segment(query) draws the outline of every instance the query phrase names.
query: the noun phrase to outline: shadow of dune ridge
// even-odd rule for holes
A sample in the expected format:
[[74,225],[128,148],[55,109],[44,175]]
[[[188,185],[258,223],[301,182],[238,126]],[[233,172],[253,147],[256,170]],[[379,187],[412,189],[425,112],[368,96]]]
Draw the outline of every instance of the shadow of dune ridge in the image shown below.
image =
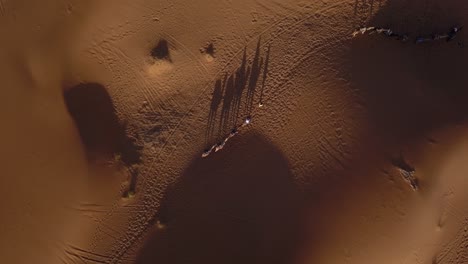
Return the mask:
[[[341,67],[341,75],[348,80],[361,99],[361,103],[366,107],[374,133],[380,142],[391,144],[402,143],[421,136],[434,129],[466,120],[468,107],[468,88],[468,76],[464,71],[468,66],[468,52],[457,44],[466,40],[466,32],[462,31],[453,42],[440,41],[418,45],[410,42],[404,43],[379,35],[364,35],[348,40],[349,49],[343,55],[345,62]],[[398,33],[408,33],[413,40],[417,36],[448,32],[454,25],[464,25],[468,16],[468,4],[456,0],[440,1],[429,1],[389,0],[368,22],[368,26],[388,27]]]
[[218,79],[215,83],[208,120],[208,126],[206,134],[206,138],[207,144],[211,144],[223,137],[232,129],[237,126],[239,121],[247,116],[251,115],[253,110],[255,93],[261,76],[262,77],[261,86],[260,102],[263,94],[268,71],[267,67],[270,53],[270,48],[269,46],[263,58],[261,52],[261,41],[259,38],[252,61],[248,61],[247,46],[244,50],[240,65],[232,74],[227,74],[222,78]]
[[113,160],[116,155],[120,156],[121,161],[128,166],[141,162],[141,147],[137,145],[135,139],[127,135],[125,127],[119,120],[112,100],[105,87],[97,83],[82,83],[65,90],[64,95],[65,103],[70,114],[73,119],[78,130],[89,161],[94,162]]
[[288,163],[282,153],[261,136],[256,134],[245,135],[245,144],[234,145],[227,151],[208,159],[195,158],[177,182],[167,190],[156,218],[165,226],[150,236],[144,245],[137,259],[138,264],[158,263],[163,264],[201,263],[206,264],[213,263],[236,263],[254,264],[290,263],[299,239],[300,194],[293,182]]
[[[344,43],[345,47],[337,53],[335,58],[339,76],[348,82],[347,89],[351,88],[355,97],[355,102],[361,106],[365,114],[366,122],[365,127],[366,140],[361,142],[364,150],[357,163],[365,163],[365,156],[379,156],[390,162],[405,149],[417,142],[428,142],[432,132],[464,123],[468,120],[468,76],[464,71],[468,66],[468,54],[465,48],[458,44],[467,41],[467,33],[462,30],[452,42],[441,41],[417,44],[410,41],[403,42],[380,35],[361,35],[355,38],[350,37]],[[466,25],[468,16],[468,4],[457,0],[439,1],[430,1],[388,0],[368,21],[368,26],[392,28],[395,32],[408,34],[413,41],[416,36],[447,32],[455,25]],[[420,194],[427,194],[436,181],[436,173],[421,175],[416,172],[420,185]],[[415,155],[414,164],[424,160],[425,155],[422,153]],[[438,172],[439,167],[434,165],[431,169]]]

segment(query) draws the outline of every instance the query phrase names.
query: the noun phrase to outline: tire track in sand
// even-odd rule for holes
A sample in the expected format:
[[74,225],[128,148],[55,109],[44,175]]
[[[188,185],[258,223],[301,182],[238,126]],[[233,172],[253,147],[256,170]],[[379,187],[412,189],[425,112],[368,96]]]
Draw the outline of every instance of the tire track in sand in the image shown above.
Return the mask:
[[[141,65],[133,60],[121,49],[115,45],[113,40],[104,40],[95,44],[91,49],[87,50],[90,55],[102,64],[113,74],[114,78],[113,86],[119,89],[114,93],[117,93],[116,98],[119,98],[119,91],[128,87],[136,85],[142,88],[144,98],[149,102],[152,102],[155,96],[151,91],[158,91],[155,89],[151,89],[152,84],[147,81],[147,76],[144,76]],[[113,233],[116,234],[115,232],[108,232],[104,230],[108,227],[106,219],[111,218],[114,213],[121,207],[120,201],[118,201],[110,206],[106,214],[99,219],[95,217],[93,220],[97,223],[97,232],[103,235],[108,236]],[[198,60],[195,62],[204,67],[197,67],[200,74],[207,76],[208,70],[194,54],[189,52],[188,48],[175,38],[171,36],[169,38],[182,47],[182,51],[186,57],[190,58],[190,61]],[[124,112],[129,112],[130,107],[125,102],[125,100],[119,100],[119,104],[124,106]],[[95,247],[98,240],[99,235],[95,234],[92,239],[91,247]],[[153,105],[149,104],[151,113],[159,113],[159,109],[155,109]],[[121,78],[124,76],[128,76],[127,72],[132,72],[132,78],[128,79]],[[125,61],[124,67],[119,67],[115,65],[119,62]],[[197,73],[193,73],[190,77],[194,83],[195,82],[194,75]],[[112,34],[112,38],[116,38],[116,36]],[[134,209],[130,213],[136,213]]]
[[[127,234],[116,244],[112,254],[112,263],[120,261],[125,253],[144,232],[148,228],[153,216],[147,214],[153,214],[154,210],[157,209],[154,202],[158,201],[161,195],[156,192],[145,195],[143,205],[143,211],[147,211],[147,213],[138,213],[136,217],[139,220],[144,222],[139,224],[134,222],[130,223],[136,225],[136,229],[131,228],[131,232],[127,231]],[[144,174],[152,173],[155,163],[161,156],[170,141],[178,141],[173,139],[179,127],[199,103],[200,99],[205,95],[207,89],[213,86],[210,84],[205,86],[187,112],[183,115],[181,119],[172,131],[166,142],[151,160],[149,168]],[[303,22],[312,17],[317,16],[317,14],[323,15],[347,1],[342,1],[333,5],[329,5],[316,11],[293,23],[270,33],[276,33],[276,35],[271,37],[262,44],[262,48],[271,44],[273,40],[287,32],[298,28]],[[300,10],[290,13],[285,17],[274,23],[263,30],[245,44],[249,45],[257,40],[260,36],[264,35],[275,27],[285,22],[294,15],[301,14]],[[144,181],[140,184],[151,186],[160,191],[164,188],[158,185],[156,179],[148,179],[148,177],[143,177]],[[245,48],[240,48],[237,53],[231,57],[220,72],[225,71],[237,59]],[[104,218],[111,217],[114,211],[120,207],[120,201],[118,201],[108,212]],[[117,41],[119,39],[114,35],[109,42]],[[301,54],[299,58],[303,61],[305,55]],[[146,188],[151,192],[154,188]],[[169,153],[164,157],[170,157]],[[103,218],[101,222],[106,222]],[[217,75],[214,80],[218,78]],[[106,56],[108,60],[110,58]]]
[[[161,186],[158,186],[156,179],[150,179],[144,176],[146,188],[150,193],[143,196],[144,205],[146,213],[135,216],[135,220],[130,223],[134,227],[130,227],[131,232],[127,232],[127,235],[121,240],[126,242],[119,242],[112,251],[113,261],[112,263],[119,262],[126,252],[144,233],[146,229],[150,226],[153,221],[154,213],[157,208],[156,204],[162,194],[152,193],[150,192],[153,190],[161,190]],[[181,119],[177,126],[175,127],[171,136],[159,152],[158,155],[154,157],[149,169],[144,174],[151,173],[154,167],[156,160],[161,157],[162,154],[170,140],[174,137],[176,132],[183,121],[194,109],[196,105],[198,105],[201,98],[205,93],[206,89],[212,86],[206,86],[200,93],[200,95]],[[272,40],[285,33],[297,28],[305,21],[318,13],[323,14],[337,6],[343,4],[344,1],[317,11],[293,23],[292,26],[283,28],[280,32],[276,32],[277,34],[262,44],[262,47],[271,44]],[[300,58],[299,63],[303,61],[308,57],[307,54],[300,54],[295,57]],[[262,31],[259,35],[263,34],[269,30],[267,29]],[[258,39],[253,38],[248,42],[250,43]],[[236,55],[235,54],[231,60],[232,61],[236,59]],[[171,157],[170,152],[164,157]],[[243,49],[240,49],[238,53],[239,55]],[[288,18],[281,20],[284,21]],[[269,29],[273,27],[272,25]]]
[[[119,34],[108,34],[109,36],[98,42],[94,44],[92,48],[88,50],[88,53],[92,55],[92,57],[96,59],[107,68],[110,72],[114,72],[114,76],[117,80],[116,83],[122,83],[122,77],[125,71],[121,71],[118,67],[112,67],[116,60],[112,58],[109,54],[113,54],[112,50],[116,50],[118,54],[123,55],[121,56],[126,57],[127,61],[131,62],[131,60],[116,47],[112,43],[120,39]],[[298,14],[298,10],[290,13],[282,19],[275,23],[269,26],[259,33],[256,37],[266,32],[276,26],[285,21],[293,15]],[[229,67],[241,53],[245,48],[241,48],[229,59],[227,64],[217,73],[219,75]],[[116,202],[109,211],[109,218],[114,210],[121,204],[118,202]],[[162,146],[162,150],[157,153],[151,153],[159,156],[162,152],[167,143]],[[175,127],[169,137],[170,140],[176,131],[178,126]],[[211,82],[208,86],[207,84],[201,93],[202,93],[212,86]],[[247,45],[252,43],[257,40],[254,36],[247,44]],[[152,93],[150,93],[144,98],[148,99],[152,98]],[[136,72],[130,65],[126,68]],[[216,75],[212,81],[214,82],[219,76]],[[156,114],[156,111],[153,107],[152,111]],[[204,94],[202,94],[197,98],[199,99]],[[182,120],[177,124],[179,125],[184,120]],[[143,90],[150,90],[149,88]],[[195,104],[199,101],[197,100],[194,104]],[[144,79],[142,75],[139,75]],[[136,64],[132,66],[137,66]],[[285,30],[279,31],[281,32]],[[187,112],[185,115],[189,113]]]
[[[113,86],[117,88],[124,89],[128,87],[136,85],[143,88],[144,96],[149,103],[152,98],[151,90],[156,90],[150,88],[151,84],[147,81],[147,76],[144,76],[141,70],[143,69],[140,64],[134,61],[124,53],[121,49],[109,42],[101,42],[101,47],[90,53],[108,69],[113,75],[116,78]],[[96,234],[93,236],[92,240],[91,247],[95,247],[100,235],[111,237],[114,237],[110,234],[119,235],[115,231],[113,232],[106,231],[109,227],[106,221],[116,213],[121,206],[121,202],[120,200],[106,208],[107,212],[102,214],[101,218],[94,217],[93,221],[96,222],[97,230]],[[124,79],[120,76],[127,76],[127,71],[131,71],[133,74],[131,79]],[[124,67],[118,67],[114,65],[119,61],[124,61]],[[158,109],[154,109],[153,105],[150,104],[151,111],[155,113],[159,113]],[[200,73],[207,73],[200,69],[199,69]],[[134,209],[130,213],[137,213]],[[194,82],[194,77],[190,76],[192,79]],[[128,106],[124,111],[129,109]]]

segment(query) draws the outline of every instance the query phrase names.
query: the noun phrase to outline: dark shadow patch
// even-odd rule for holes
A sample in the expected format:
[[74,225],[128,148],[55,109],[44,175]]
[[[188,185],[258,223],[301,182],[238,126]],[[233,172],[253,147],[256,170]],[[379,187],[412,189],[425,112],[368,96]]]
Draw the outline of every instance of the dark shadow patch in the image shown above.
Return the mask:
[[259,135],[247,135],[241,145],[235,145],[228,151],[209,159],[196,158],[188,167],[178,181],[167,190],[156,218],[159,223],[165,226],[149,237],[135,262],[141,264],[151,263],[194,264],[227,263],[238,264],[281,264],[291,263],[296,252],[301,234],[300,230],[301,196],[295,186],[286,159],[281,152]]
[[[240,66],[233,75],[233,81],[234,79],[233,87],[234,91],[233,95],[233,102],[232,106],[229,110],[230,114],[231,113],[227,119],[231,127],[225,127],[225,129],[230,129],[236,126],[237,121],[239,117],[239,113],[241,110],[241,106],[243,94],[246,88],[246,85],[251,74],[251,65],[247,66],[248,62],[247,61],[247,52],[245,48],[244,51],[242,62]],[[223,107],[224,109],[224,104]]]
[[[249,72],[248,79],[247,90],[246,103],[247,113],[251,113],[254,103],[254,95],[257,87],[258,81],[261,75],[261,71],[263,66],[264,66],[264,58],[261,57],[261,52],[260,50],[261,46],[261,42],[259,38],[257,45],[255,55]],[[269,56],[269,54],[267,54],[267,59]],[[264,71],[266,70],[265,68]]]
[[397,157],[393,157],[392,160],[392,162],[393,166],[410,173],[415,171],[414,167],[409,164],[405,159],[401,153]]
[[107,161],[111,161],[117,158],[127,166],[133,165],[141,161],[141,146],[137,146],[136,139],[127,135],[125,127],[120,123],[110,96],[103,85],[96,83],[84,83],[65,90],[64,96],[65,103],[70,114],[74,120],[87,154],[89,161],[94,162]]
[[268,73],[269,69],[268,67],[270,58],[270,54],[271,46],[270,44],[268,47],[264,65],[262,80],[262,83],[260,93],[259,105],[262,106],[263,104],[263,99],[265,86]]
[[[270,56],[270,48],[269,46],[264,58],[261,53],[261,42],[259,38],[253,59],[249,62],[247,54],[247,48],[245,48],[240,65],[233,73],[224,76],[216,81],[213,94],[208,121],[208,127],[206,137],[207,144],[213,144],[217,140],[224,137],[229,131],[238,126],[239,117],[243,119],[252,114],[257,87],[261,86],[260,103],[261,104],[264,89],[268,71],[268,63]],[[259,85],[260,77],[264,78]],[[220,114],[218,112],[222,102]]]
[[[396,41],[373,34],[346,40],[343,50],[337,54],[336,60],[340,61],[339,65],[340,77],[349,82],[355,96],[356,103],[363,107],[368,119],[367,136],[366,142],[362,142],[365,147],[385,156],[390,163],[394,162],[393,157],[401,152],[401,148],[427,137],[432,131],[466,122],[468,117],[468,91],[467,87],[468,75],[463,72],[468,66],[468,54],[454,42],[435,42],[418,45]],[[465,24],[468,11],[459,1],[451,0],[442,2],[432,1],[419,1],[393,0],[387,2],[368,22],[368,26],[372,26],[390,28],[396,32],[406,32],[411,38],[422,35],[429,35],[434,32],[443,32],[449,30],[452,26]],[[424,176],[419,183],[408,166],[398,164],[404,177],[410,180],[411,186],[420,186],[420,190],[423,195],[435,181],[434,176]],[[464,31],[457,36],[457,41],[465,39]]]
[[210,111],[208,121],[209,126],[206,135],[206,140],[208,141],[211,137],[215,137],[217,138],[221,135],[214,135],[215,133],[215,127],[216,115],[219,107],[222,102],[225,85],[226,81],[226,76],[224,80],[217,80],[215,86],[210,107]]
[[122,196],[125,198],[132,198],[135,194],[136,193],[137,181],[139,173],[139,167],[137,166],[131,166],[127,168],[130,175],[130,181],[127,189],[123,194]]
[[[381,142],[386,142],[390,145],[406,142],[419,137],[436,128],[466,120],[468,108],[468,90],[465,86],[468,82],[468,75],[463,72],[468,66],[468,54],[455,43],[433,43],[426,45],[415,45],[396,42],[386,38],[378,38],[371,36],[363,36],[349,40],[349,48],[344,55],[345,61],[341,72],[345,79],[350,80],[352,86],[362,99],[362,103],[367,109],[377,136]],[[435,32],[443,32],[458,24],[462,24],[467,11],[460,8],[460,2],[453,0],[427,3],[423,1],[393,0],[388,2],[368,23],[373,26],[381,26],[391,28],[397,32],[408,32],[411,36],[426,35]],[[463,38],[463,31],[457,38]]]
[[[382,236],[392,230],[392,222],[387,219],[398,219],[401,212],[407,215],[412,208],[410,201],[414,197],[412,192],[402,190],[400,185],[394,183],[387,177],[376,172],[369,164],[379,164],[381,159],[376,157],[375,153],[363,153],[363,160],[352,164],[344,171],[339,172],[328,170],[314,171],[317,176],[312,184],[307,185],[305,202],[309,213],[306,222],[306,226],[302,232],[308,236],[307,242],[302,245],[301,250],[308,256],[307,263],[349,263],[349,254],[343,254],[343,245],[353,245],[358,236],[361,242],[368,244],[379,238],[378,233]],[[360,257],[373,255],[372,249]],[[389,217],[383,221],[382,216]],[[390,208],[398,207],[398,211]],[[367,219],[377,219],[371,222]]]
[[151,56],[155,59],[160,60],[166,60],[172,62],[170,55],[169,45],[167,41],[165,39],[161,39],[156,46],[156,47],[153,48],[151,52]]
[[201,53],[207,54],[213,57],[215,56],[216,49],[215,48],[213,43],[207,43],[206,46],[200,49]]

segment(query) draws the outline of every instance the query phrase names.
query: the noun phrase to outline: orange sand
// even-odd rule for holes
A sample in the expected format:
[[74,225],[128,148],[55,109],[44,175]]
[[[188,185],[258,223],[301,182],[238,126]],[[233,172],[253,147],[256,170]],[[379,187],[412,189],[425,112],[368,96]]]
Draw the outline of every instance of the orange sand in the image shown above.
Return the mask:
[[[27,1],[0,0],[0,74],[2,82],[0,116],[3,123],[0,135],[2,170],[1,184],[0,254],[2,263],[292,263],[389,263],[468,263],[467,124],[468,110],[466,32],[462,31],[454,41],[421,44],[403,43],[378,35],[350,37],[357,26],[385,26],[414,37],[448,30],[455,25],[467,25],[468,3],[458,0],[413,0],[230,1],[64,0]],[[230,140],[222,150],[202,159],[202,152],[222,139],[249,114],[253,121]]]

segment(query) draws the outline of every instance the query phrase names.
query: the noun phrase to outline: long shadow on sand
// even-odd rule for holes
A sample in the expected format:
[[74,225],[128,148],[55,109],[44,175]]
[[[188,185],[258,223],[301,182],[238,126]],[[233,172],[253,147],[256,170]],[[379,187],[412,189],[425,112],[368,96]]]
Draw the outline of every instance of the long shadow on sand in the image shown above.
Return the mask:
[[[247,47],[244,51],[241,64],[234,73],[224,76],[216,81],[213,93],[208,120],[208,126],[206,134],[206,142],[210,144],[223,137],[230,130],[238,125],[237,123],[240,117],[244,118],[252,113],[254,103],[254,99],[259,82],[260,77],[262,76],[260,100],[263,94],[263,91],[268,71],[268,64],[270,49],[269,47],[264,58],[261,53],[261,42],[259,39],[253,59],[249,62],[247,56]],[[220,109],[221,103],[223,108]]]
[[[465,120],[468,116],[468,88],[468,76],[465,72],[468,66],[468,53],[457,44],[466,38],[463,31],[453,42],[442,41],[417,45],[410,43],[404,43],[382,36],[371,35],[350,39],[349,48],[343,56],[346,61],[341,71],[345,79],[350,80],[352,86],[362,99],[362,103],[366,108],[379,140],[393,144],[406,142],[419,137],[436,128]],[[373,16],[368,25],[392,28],[396,32],[406,33],[413,37],[439,32],[447,32],[452,26],[466,23],[467,8],[462,9],[459,1],[453,0],[428,3],[424,1],[390,0]]]
[[[129,167],[141,161],[141,146],[137,145],[135,139],[127,135],[125,127],[118,119],[113,102],[105,87],[97,83],[83,83],[65,90],[64,95],[64,99],[68,110],[75,123],[86,151],[89,162],[113,161],[118,155],[125,166]],[[133,193],[136,186],[136,172],[134,167],[131,171],[132,176],[130,185],[130,189]]]
[[209,159],[196,158],[188,167],[178,182],[168,189],[157,217],[165,227],[152,234],[140,253],[136,263],[143,264],[152,263],[169,264],[167,263],[180,264],[190,263],[194,264],[227,263],[259,264],[290,263],[293,250],[297,247],[299,232],[299,219],[300,199],[298,191],[293,183],[288,163],[281,152],[260,136],[251,134],[246,136],[244,144],[234,146],[228,151]]

